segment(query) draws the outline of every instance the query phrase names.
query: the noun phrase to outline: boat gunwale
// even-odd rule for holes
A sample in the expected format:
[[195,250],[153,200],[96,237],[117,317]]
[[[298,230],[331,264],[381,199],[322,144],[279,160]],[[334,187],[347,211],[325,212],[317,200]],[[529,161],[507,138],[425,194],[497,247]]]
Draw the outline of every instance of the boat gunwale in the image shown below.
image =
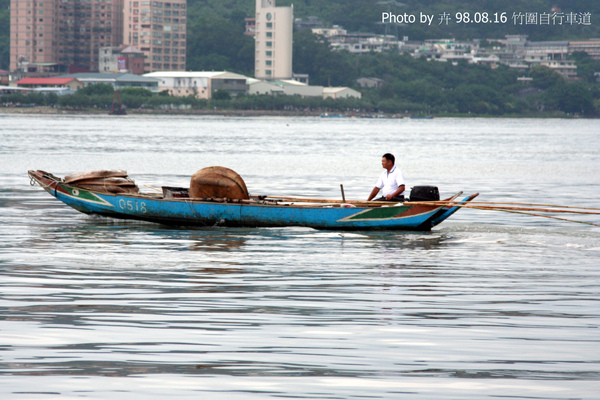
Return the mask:
[[439,208],[439,204],[431,205],[411,205],[409,201],[402,202],[349,200],[319,199],[279,196],[253,196],[249,199],[207,198],[177,197],[166,197],[161,194],[148,192],[140,193],[117,193],[80,187],[71,183],[67,183],[61,178],[41,170],[33,171],[33,170],[28,171],[30,177],[40,183],[42,187],[49,186],[39,180],[35,173],[43,173],[45,178],[51,181],[56,185],[65,186],[72,189],[83,190],[87,192],[104,196],[121,197],[197,204],[219,204],[272,207],[279,206],[284,207],[325,209],[346,207],[366,210],[375,208],[410,207],[424,207]]

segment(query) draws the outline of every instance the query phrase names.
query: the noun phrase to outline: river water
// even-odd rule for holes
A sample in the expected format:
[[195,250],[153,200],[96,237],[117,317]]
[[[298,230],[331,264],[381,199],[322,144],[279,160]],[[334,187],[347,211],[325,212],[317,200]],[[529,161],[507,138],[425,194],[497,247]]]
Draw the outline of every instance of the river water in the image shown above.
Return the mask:
[[[27,169],[42,169],[58,175],[103,168],[125,169],[144,191],[163,186],[187,186],[194,171],[212,165],[228,166],[241,174],[252,194],[340,198],[340,183],[348,199],[365,199],[377,180],[382,153],[394,152],[408,185],[437,184],[443,197],[457,192],[480,193],[479,201],[503,201],[600,207],[600,120],[474,119],[327,119],[323,118],[140,116],[49,116],[0,114],[0,399],[199,399],[600,399],[600,227],[510,213],[463,209],[430,232],[333,232],[294,227],[274,229],[213,228],[188,229],[86,216],[61,204],[38,187],[30,187]],[[600,223],[598,215],[564,216],[569,219]]]

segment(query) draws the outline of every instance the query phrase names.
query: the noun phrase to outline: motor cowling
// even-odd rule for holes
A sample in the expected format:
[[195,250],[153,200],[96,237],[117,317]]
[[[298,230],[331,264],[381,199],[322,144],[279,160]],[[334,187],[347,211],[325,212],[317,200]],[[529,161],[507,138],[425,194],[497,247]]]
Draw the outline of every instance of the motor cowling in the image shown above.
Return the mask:
[[414,186],[411,190],[409,201],[440,201],[440,196],[439,192],[438,187],[434,186]]

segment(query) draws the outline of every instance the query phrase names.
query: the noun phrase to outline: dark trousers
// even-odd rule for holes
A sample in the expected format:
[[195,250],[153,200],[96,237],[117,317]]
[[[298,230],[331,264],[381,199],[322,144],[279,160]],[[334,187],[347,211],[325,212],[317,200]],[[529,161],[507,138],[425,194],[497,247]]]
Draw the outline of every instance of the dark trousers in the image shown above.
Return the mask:
[[405,197],[404,196],[400,196],[394,197],[389,200],[382,196],[373,200],[376,201],[387,201],[399,202],[403,202],[405,201]]

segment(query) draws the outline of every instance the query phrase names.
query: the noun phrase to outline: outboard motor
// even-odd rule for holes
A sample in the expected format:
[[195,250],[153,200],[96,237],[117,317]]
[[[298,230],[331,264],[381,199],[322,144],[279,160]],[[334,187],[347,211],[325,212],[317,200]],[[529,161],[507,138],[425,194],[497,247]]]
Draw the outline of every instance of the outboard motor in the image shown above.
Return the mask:
[[414,186],[411,190],[409,201],[439,201],[440,197],[438,187],[434,186]]

